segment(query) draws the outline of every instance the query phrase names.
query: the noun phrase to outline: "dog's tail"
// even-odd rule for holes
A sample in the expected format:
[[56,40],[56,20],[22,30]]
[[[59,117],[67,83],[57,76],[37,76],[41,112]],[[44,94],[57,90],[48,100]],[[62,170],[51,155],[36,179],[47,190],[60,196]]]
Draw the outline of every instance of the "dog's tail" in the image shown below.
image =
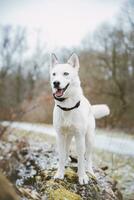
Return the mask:
[[110,110],[108,106],[105,104],[102,104],[98,105],[92,105],[91,107],[94,117],[97,119],[101,118],[110,114]]

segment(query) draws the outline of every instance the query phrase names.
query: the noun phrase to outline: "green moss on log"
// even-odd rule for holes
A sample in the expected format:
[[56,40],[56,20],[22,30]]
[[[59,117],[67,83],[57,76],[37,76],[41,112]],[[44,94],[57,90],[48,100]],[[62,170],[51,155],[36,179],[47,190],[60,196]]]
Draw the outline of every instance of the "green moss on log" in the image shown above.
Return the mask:
[[53,191],[50,192],[49,197],[50,200],[81,200],[81,199],[80,195],[74,193],[69,191],[70,190],[66,190],[65,188],[61,188],[57,189]]

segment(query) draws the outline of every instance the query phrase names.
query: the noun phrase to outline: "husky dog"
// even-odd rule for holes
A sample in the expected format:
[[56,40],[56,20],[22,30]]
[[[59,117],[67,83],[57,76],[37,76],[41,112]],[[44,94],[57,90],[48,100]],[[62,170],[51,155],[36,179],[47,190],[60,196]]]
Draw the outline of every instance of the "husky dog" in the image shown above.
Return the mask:
[[95,127],[95,118],[100,118],[105,116],[110,113],[108,106],[103,104],[99,105],[91,105],[84,95],[80,84],[80,80],[78,75],[79,67],[79,60],[77,55],[74,52],[69,58],[67,63],[61,64],[58,61],[57,57],[53,53],[51,56],[50,77],[52,90],[55,101],[55,105],[53,113],[53,124],[55,129],[57,133],[57,142],[59,157],[59,164],[57,172],[54,178],[57,179],[63,179],[64,177],[65,163],[68,158],[69,148],[72,138],[75,137],[76,147],[78,158],[78,173],[79,183],[82,185],[87,184],[89,179],[86,173],[87,172],[94,174],[92,167],[92,151],[94,143]]

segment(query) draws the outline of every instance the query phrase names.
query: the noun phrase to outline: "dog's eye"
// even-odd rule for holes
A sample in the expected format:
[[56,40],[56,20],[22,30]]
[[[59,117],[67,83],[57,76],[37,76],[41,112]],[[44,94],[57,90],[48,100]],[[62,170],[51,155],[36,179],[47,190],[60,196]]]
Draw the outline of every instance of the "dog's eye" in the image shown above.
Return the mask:
[[68,76],[70,74],[68,72],[64,72],[63,74],[64,76]]
[[51,75],[55,76],[57,74],[55,72]]

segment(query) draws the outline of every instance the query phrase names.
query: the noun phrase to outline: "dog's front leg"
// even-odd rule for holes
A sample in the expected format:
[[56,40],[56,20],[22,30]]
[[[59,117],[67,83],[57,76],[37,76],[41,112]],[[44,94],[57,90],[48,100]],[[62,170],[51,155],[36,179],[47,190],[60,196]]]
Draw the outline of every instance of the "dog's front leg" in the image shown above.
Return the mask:
[[57,139],[57,145],[58,149],[59,159],[58,169],[54,177],[54,179],[63,179],[64,177],[65,164],[66,160],[66,147],[65,149],[66,145],[66,139],[64,135],[60,134],[58,134]]
[[76,148],[78,156],[78,172],[79,182],[81,185],[86,184],[88,183],[89,179],[85,171],[85,161],[84,157],[85,151],[85,139],[84,135],[78,135],[75,137],[76,141]]

